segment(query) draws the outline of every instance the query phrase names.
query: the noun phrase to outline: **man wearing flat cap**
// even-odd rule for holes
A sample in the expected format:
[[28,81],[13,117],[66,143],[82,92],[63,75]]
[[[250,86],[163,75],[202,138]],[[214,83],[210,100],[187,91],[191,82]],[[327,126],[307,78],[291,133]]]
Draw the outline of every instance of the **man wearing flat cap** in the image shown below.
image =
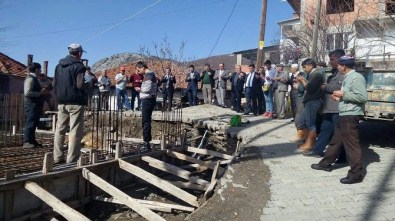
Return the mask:
[[342,56],[338,61],[338,69],[341,74],[345,75],[345,79],[342,83],[341,90],[335,90],[332,95],[332,99],[339,101],[339,118],[337,122],[334,134],[327,150],[321,161],[317,164],[312,164],[311,167],[317,170],[332,171],[332,166],[339,154],[342,146],[344,146],[346,157],[351,167],[346,177],[339,180],[343,184],[361,183],[367,171],[362,166],[362,157],[361,148],[359,142],[359,131],[358,133],[359,122],[362,118],[364,113],[364,105],[367,101],[368,97],[366,87],[366,82],[364,77],[353,69],[355,62],[355,58],[348,56]]
[[54,143],[54,163],[64,163],[65,161],[63,151],[63,147],[65,136],[69,126],[69,136],[67,159],[66,163],[76,162],[80,156],[81,141],[83,134],[84,109],[87,104],[87,99],[86,86],[84,79],[86,69],[84,65],[81,61],[81,58],[84,51],[81,45],[75,43],[68,46],[69,55],[60,60],[55,70],[54,85],[58,102],[58,118]]
[[274,96],[274,102],[276,110],[276,117],[279,119],[284,119],[285,117],[285,101],[286,93],[288,90],[287,79],[288,81],[288,75],[284,70],[284,65],[280,63],[276,65],[277,72],[273,82]]

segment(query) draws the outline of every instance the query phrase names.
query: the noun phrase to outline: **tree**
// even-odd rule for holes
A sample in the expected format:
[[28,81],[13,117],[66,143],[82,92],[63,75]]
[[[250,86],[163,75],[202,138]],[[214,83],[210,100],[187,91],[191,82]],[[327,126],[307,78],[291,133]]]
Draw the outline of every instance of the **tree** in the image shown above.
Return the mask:
[[185,80],[184,74],[188,67],[195,59],[188,57],[184,57],[184,50],[187,42],[182,41],[177,49],[175,50],[170,43],[166,35],[161,42],[154,42],[152,43],[154,55],[151,53],[151,49],[146,46],[140,46],[139,52],[142,56],[149,67],[153,69],[157,75],[161,77],[165,71],[168,67],[172,69],[172,73],[175,75],[177,83],[176,87]]
[[[319,27],[319,34],[317,50],[317,54],[318,60],[325,60],[329,51],[338,48],[344,48],[350,54],[360,58],[369,54],[375,54],[382,53],[384,45],[388,45],[395,46],[394,37],[395,21],[392,17],[391,13],[395,14],[395,2],[387,0],[324,0],[321,9],[321,17]],[[311,48],[315,11],[315,4],[306,4],[305,8],[301,9],[300,25],[285,33],[289,37],[297,38],[297,44],[300,48],[303,57],[308,57]],[[394,9],[387,10],[393,4]]]

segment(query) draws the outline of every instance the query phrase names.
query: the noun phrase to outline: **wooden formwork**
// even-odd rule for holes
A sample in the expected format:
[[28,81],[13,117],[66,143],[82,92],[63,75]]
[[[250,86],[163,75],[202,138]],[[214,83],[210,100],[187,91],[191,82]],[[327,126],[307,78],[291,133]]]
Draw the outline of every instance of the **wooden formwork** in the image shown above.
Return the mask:
[[[93,200],[125,205],[148,220],[165,220],[154,211],[169,212],[176,210],[192,212],[211,195],[218,179],[218,175],[224,172],[224,165],[232,161],[235,157],[214,151],[180,146],[169,150],[163,149],[143,154],[128,156],[122,156],[119,145],[117,145],[115,158],[100,162],[92,155],[90,162],[85,162],[81,159],[78,163],[65,166],[52,167],[52,157],[51,152],[45,155],[43,170],[39,173],[15,177],[9,174],[7,180],[0,180],[0,220],[23,220],[46,216],[61,216],[68,220],[90,220],[82,213],[76,209]],[[136,182],[136,180],[142,180],[170,194],[182,201],[184,205],[165,203],[131,198],[119,188]],[[212,175],[210,181],[195,176],[185,168],[190,168],[204,170],[212,170]],[[179,177],[185,181],[177,181],[167,180],[151,172],[149,168]],[[186,153],[196,153],[217,157],[217,160],[205,161],[191,157]],[[182,168],[163,161],[166,157],[189,163]],[[197,190],[201,193],[197,196],[185,191],[189,189]],[[103,192],[112,197],[104,197],[100,196]],[[143,163],[146,167],[138,166]]]

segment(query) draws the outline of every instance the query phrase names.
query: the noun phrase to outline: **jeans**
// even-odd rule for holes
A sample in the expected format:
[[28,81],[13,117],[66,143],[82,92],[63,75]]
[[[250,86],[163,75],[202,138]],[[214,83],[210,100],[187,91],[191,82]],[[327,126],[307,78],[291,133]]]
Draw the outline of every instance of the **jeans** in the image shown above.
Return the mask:
[[306,128],[310,131],[316,131],[316,122],[317,114],[322,104],[322,100],[320,99],[316,100],[312,100],[308,101],[304,104],[304,111],[301,118],[301,127],[302,129],[306,129]]
[[315,144],[313,148],[313,151],[317,154],[322,155],[323,157],[325,148],[329,143],[333,135],[336,125],[339,114],[337,113],[325,113],[323,117],[323,123],[322,121],[320,133]]
[[123,106],[124,104],[127,110],[131,110],[131,104],[130,104],[128,96],[127,91],[126,89],[122,89],[116,88],[117,103],[118,109],[118,110],[122,110],[123,108]]
[[144,142],[149,142],[152,140],[151,129],[152,113],[156,104],[156,98],[148,98],[142,100],[142,120],[143,134],[143,138]]
[[294,118],[296,128],[301,129],[302,127],[302,118],[304,110],[303,97],[301,97],[297,96],[295,102],[296,107],[295,120]]
[[188,98],[189,106],[196,106],[197,104],[197,89],[190,89],[186,92],[188,93]]
[[39,123],[39,119],[42,111],[42,104],[30,103],[25,102],[24,104],[25,114],[25,123],[23,141],[25,143],[29,143],[34,144],[37,142],[35,138],[35,131]]
[[273,111],[273,90],[271,87],[268,91],[264,92],[264,95],[266,107],[265,113],[266,112],[272,113]]
[[135,107],[134,107],[136,96],[138,100],[138,105],[137,110],[140,110],[141,108],[140,109],[141,105],[141,101],[139,96],[139,92],[137,92],[133,87],[132,89],[132,93],[131,104],[131,108],[133,111]]
[[69,135],[68,149],[67,158],[67,163],[76,162],[80,156],[81,142],[83,136],[84,126],[84,113],[85,107],[81,105],[72,105],[58,104],[58,118],[55,135],[54,144],[54,151],[53,156],[55,162],[59,162],[64,156],[63,151],[63,146],[65,137],[68,127],[70,128]]

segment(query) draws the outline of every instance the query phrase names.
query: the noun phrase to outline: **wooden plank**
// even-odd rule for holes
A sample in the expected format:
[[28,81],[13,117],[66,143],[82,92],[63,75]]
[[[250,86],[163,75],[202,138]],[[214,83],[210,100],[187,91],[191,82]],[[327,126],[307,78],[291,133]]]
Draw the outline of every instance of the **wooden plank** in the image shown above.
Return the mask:
[[203,179],[201,179],[197,177],[192,176],[191,177],[192,173],[188,171],[175,166],[167,163],[148,156],[144,156],[143,155],[142,160],[148,162],[150,166],[151,166],[163,171],[174,175],[201,185],[207,185],[207,186],[211,183]]
[[169,181],[169,182],[178,187],[184,189],[190,189],[195,190],[206,191],[208,187],[208,186],[197,185],[197,184],[190,182],[173,181]]
[[215,186],[217,182],[216,178],[215,180],[213,180],[208,188],[204,194],[204,200],[206,201],[210,198],[213,193]]
[[85,168],[83,170],[82,168],[82,173],[83,177],[93,184],[112,196],[123,204],[127,206],[135,211],[143,217],[149,220],[156,220],[165,221],[162,217],[155,213],[150,210],[137,201],[110,184],[92,172]]
[[86,217],[77,211],[73,209],[51,194],[44,189],[40,186],[37,183],[29,181],[25,183],[25,189],[26,189],[39,198],[47,204],[52,207],[54,211],[61,215],[68,220],[80,220],[78,221],[91,220]]
[[121,143],[119,142],[116,143],[115,155],[115,159],[118,159],[122,157]]
[[[195,209],[192,207],[183,206],[174,204],[165,203],[153,201],[144,200],[138,199],[134,199],[138,202],[151,209],[156,210],[157,207],[158,211],[161,207],[161,211],[166,212],[170,212],[173,210],[178,210],[182,211],[193,212]],[[110,202],[119,204],[123,204],[117,200],[113,198],[109,198],[100,196],[96,196],[92,199],[106,202]]]
[[215,179],[216,181],[216,179],[218,172],[218,171],[220,167],[220,161],[217,161],[215,168],[213,171],[212,177],[211,180],[211,184]]
[[199,205],[197,197],[175,186],[167,181],[160,178],[134,165],[130,164],[120,159],[118,159],[120,168],[138,177],[159,188],[166,192],[170,193],[171,194],[193,206],[198,207]]
[[44,158],[42,172],[44,174],[51,172],[53,169],[53,153],[51,152],[47,152],[49,153],[45,153]]
[[[98,201],[112,203],[116,204],[120,204],[123,205],[123,203],[116,199],[112,198],[103,197],[99,196],[94,196],[93,199]],[[149,209],[157,211],[171,213],[172,211],[172,209],[170,208],[166,208],[159,206],[145,205],[143,205]]]
[[193,163],[198,164],[201,166],[203,166],[209,168],[213,170],[215,168],[215,164],[213,162],[209,162],[198,160],[192,157],[188,156],[187,155],[176,152],[169,150],[167,151],[167,155],[178,159]]
[[[135,138],[123,137],[118,138],[123,141],[135,143],[139,144],[144,142],[142,138]],[[152,140],[151,139],[150,144],[155,145],[160,145],[160,140]]]
[[205,155],[209,155],[213,156],[218,157],[229,160],[233,158],[233,156],[217,152],[218,151],[214,151],[205,149],[201,149],[193,147],[188,147],[187,150],[189,152],[191,152]]

